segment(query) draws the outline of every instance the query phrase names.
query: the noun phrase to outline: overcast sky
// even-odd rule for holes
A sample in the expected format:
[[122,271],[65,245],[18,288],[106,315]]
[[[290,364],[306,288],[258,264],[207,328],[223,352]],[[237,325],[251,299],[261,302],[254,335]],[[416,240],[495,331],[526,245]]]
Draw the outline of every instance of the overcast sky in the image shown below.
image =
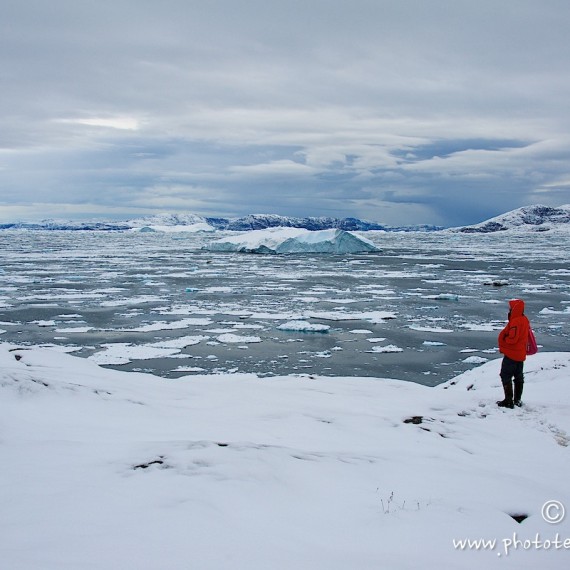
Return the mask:
[[477,222],[525,204],[570,204],[570,2],[563,0],[117,0],[0,0],[0,221],[47,218],[125,218],[165,211],[231,216],[258,213],[293,215],[355,216],[389,224],[435,223],[448,226]]

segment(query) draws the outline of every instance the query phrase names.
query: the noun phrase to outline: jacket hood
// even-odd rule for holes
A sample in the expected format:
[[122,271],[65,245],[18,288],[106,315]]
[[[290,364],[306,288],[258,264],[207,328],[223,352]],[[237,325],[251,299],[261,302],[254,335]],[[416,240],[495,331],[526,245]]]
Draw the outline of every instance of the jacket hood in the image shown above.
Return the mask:
[[514,299],[509,301],[509,305],[511,310],[511,318],[519,317],[523,315],[525,306],[524,301],[520,299]]

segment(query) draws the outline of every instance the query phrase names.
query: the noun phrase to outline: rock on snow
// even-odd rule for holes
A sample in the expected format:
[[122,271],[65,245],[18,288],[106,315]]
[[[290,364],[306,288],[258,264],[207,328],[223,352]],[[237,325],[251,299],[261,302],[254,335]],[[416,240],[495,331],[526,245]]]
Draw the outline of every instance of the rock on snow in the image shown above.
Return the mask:
[[[569,509],[568,464],[570,422],[569,353],[541,353],[528,359],[524,408],[500,410],[494,402],[500,395],[499,358],[435,388],[388,379],[297,376],[266,378],[240,374],[183,377],[172,381],[143,374],[102,369],[88,360],[40,348],[24,349],[0,343],[0,424],[2,511],[0,530],[3,568],[14,570],[59,570],[66,568],[158,570],[217,569],[393,570],[419,568],[564,568],[569,549],[508,547],[504,540],[549,540],[570,538],[569,516],[557,526],[544,521],[540,511],[547,500],[558,500]],[[496,539],[494,549],[455,548],[453,540]]]
[[213,242],[206,246],[208,250],[215,251],[257,253],[289,254],[296,253],[325,253],[340,254],[369,252],[378,250],[374,243],[367,239],[347,231],[335,229],[312,231],[296,228],[270,228],[262,230],[255,230],[239,235],[223,238]]

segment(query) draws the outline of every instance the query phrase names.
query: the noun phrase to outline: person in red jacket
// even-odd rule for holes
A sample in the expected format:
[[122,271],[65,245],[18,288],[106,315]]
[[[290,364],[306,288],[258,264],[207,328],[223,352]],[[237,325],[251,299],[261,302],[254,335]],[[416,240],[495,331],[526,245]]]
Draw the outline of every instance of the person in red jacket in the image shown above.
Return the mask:
[[[509,301],[510,310],[508,316],[508,323],[500,333],[498,338],[499,350],[504,356],[502,362],[500,375],[504,391],[504,399],[496,403],[501,407],[514,408],[514,405],[522,406],[521,400],[524,382],[523,369],[527,354],[527,345],[530,326],[529,320],[524,314],[525,303],[520,298]],[[513,391],[513,381],[514,383],[514,394]]]

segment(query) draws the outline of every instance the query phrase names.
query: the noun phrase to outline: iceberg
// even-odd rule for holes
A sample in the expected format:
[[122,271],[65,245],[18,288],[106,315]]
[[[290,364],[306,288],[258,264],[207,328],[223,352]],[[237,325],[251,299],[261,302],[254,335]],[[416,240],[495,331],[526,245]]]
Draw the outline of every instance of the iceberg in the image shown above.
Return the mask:
[[281,227],[261,230],[255,230],[234,236],[226,237],[208,244],[205,248],[211,251],[280,254],[311,253],[319,253],[340,254],[374,252],[379,250],[372,241],[347,231],[335,229],[313,231],[297,228],[285,228]]

